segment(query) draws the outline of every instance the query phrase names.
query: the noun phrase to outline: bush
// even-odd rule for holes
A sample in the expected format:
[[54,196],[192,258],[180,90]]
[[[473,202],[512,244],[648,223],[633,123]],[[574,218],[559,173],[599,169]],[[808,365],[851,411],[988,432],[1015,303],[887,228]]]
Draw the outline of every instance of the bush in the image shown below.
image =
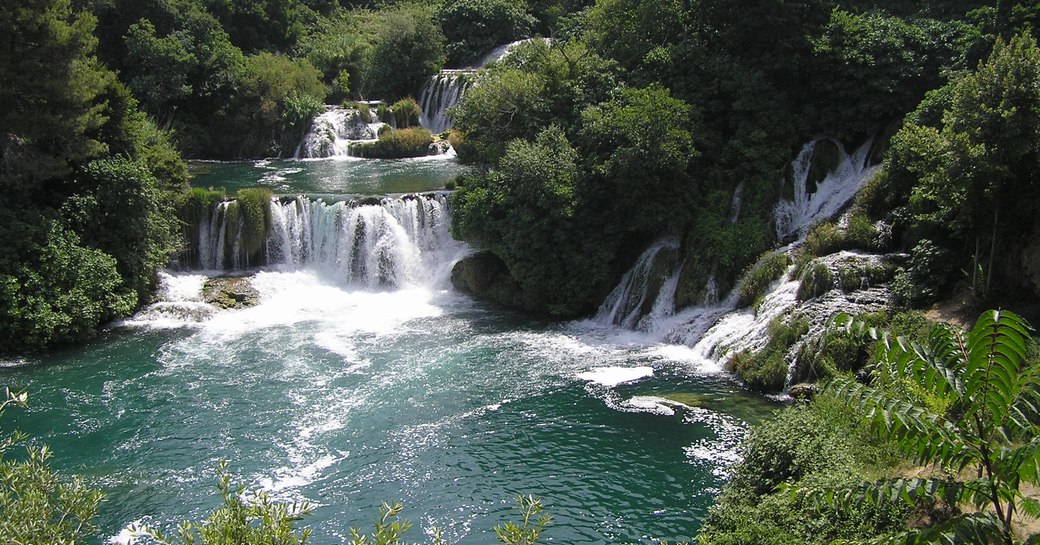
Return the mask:
[[814,263],[805,270],[801,276],[797,296],[797,301],[805,301],[820,296],[834,288],[834,280],[833,275],[829,268],[824,263]]
[[94,335],[99,325],[116,317],[128,315],[137,305],[136,292],[127,289],[117,269],[116,259],[100,250],[84,247],[76,234],[52,219],[29,224],[0,217],[0,231],[27,237],[18,242],[31,241],[31,253],[19,256],[17,251],[0,259],[0,354],[89,339]]
[[[362,121],[367,124],[373,122],[373,119],[369,105],[365,103],[356,103],[354,106],[357,110],[361,120]],[[381,103],[379,106],[380,116],[385,107]]]
[[[6,543],[31,544],[61,544],[81,542],[95,532],[94,522],[102,497],[101,492],[86,487],[78,480],[67,483],[61,481],[49,465],[51,453],[47,446],[25,446],[25,458],[20,459],[10,456],[9,450],[26,440],[24,434],[16,434],[0,437],[0,537]],[[11,405],[25,406],[26,394],[13,394],[8,390],[0,404],[0,418]]]
[[429,148],[433,141],[431,133],[424,129],[400,129],[381,133],[378,141],[361,143],[352,147],[350,151],[358,157],[375,158],[404,158],[425,156],[429,154]]
[[393,115],[394,125],[395,128],[406,128],[418,126],[421,113],[421,109],[415,100],[409,96],[394,103],[391,109]]
[[791,259],[787,254],[778,252],[767,252],[745,274],[738,286],[738,306],[743,307],[749,306],[765,293],[766,289],[776,280],[781,277],[791,263]]
[[843,292],[848,293],[878,285],[892,280],[896,273],[896,267],[888,263],[875,264],[869,263],[865,263],[852,266],[845,264],[839,264],[837,281],[840,288]]
[[897,303],[916,306],[925,304],[936,299],[950,283],[952,276],[951,252],[938,246],[930,240],[924,239],[915,245],[910,254],[910,260],[908,266],[897,273],[893,285],[893,292]]
[[237,202],[236,208],[242,219],[241,242],[239,249],[239,255],[240,265],[246,267],[262,265],[264,244],[271,222],[271,202],[272,192],[266,188],[246,188],[238,191],[236,196]]

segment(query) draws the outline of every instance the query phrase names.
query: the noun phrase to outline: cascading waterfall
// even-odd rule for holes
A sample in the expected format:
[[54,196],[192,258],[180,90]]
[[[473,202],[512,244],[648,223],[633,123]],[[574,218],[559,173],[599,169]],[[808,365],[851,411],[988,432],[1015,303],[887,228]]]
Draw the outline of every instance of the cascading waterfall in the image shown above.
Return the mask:
[[335,106],[326,106],[326,111],[316,116],[312,122],[310,128],[297,148],[294,155],[295,159],[323,158],[350,155],[350,147],[355,142],[376,140],[379,128],[384,124],[380,122],[367,123],[362,119],[359,110]]
[[674,296],[675,286],[678,280],[678,268],[676,264],[678,256],[679,244],[677,239],[670,237],[654,243],[639,257],[636,263],[624,276],[616,288],[610,293],[602,304],[597,314],[598,321],[633,329],[648,330],[653,326],[655,317],[660,317],[674,310]]
[[237,270],[253,264],[287,270],[314,269],[348,284],[370,288],[395,287],[425,283],[439,276],[464,247],[450,237],[450,215],[446,193],[382,199],[380,204],[359,204],[349,201],[329,202],[304,196],[272,198],[270,205],[270,223],[266,228],[260,263],[251,264],[243,262],[242,239],[245,227],[232,223],[241,219],[229,211],[237,204],[232,201],[220,202],[202,222],[198,244],[199,267],[211,270]]
[[421,90],[419,103],[421,110],[420,125],[436,135],[452,128],[452,120],[446,111],[460,102],[472,83],[472,76],[476,71],[508,56],[514,48],[533,39],[525,39],[498,46],[487,53],[476,63],[470,67],[442,70],[427,81]]
[[[735,309],[737,298],[734,292],[719,303],[709,303],[675,312],[675,290],[681,263],[677,258],[678,242],[670,238],[651,244],[600,307],[596,320],[648,332],[661,341],[688,345],[705,361],[720,362],[729,355],[745,349],[754,350],[762,348],[768,340],[770,322],[786,314],[797,305],[798,280],[789,278],[790,269],[771,288],[757,309]],[[866,163],[871,141],[849,154],[835,142],[830,141],[838,152],[836,166],[816,183],[815,192],[810,189],[810,172],[818,140],[806,145],[792,164],[793,200],[783,201],[775,208],[777,235],[780,240],[796,235],[799,239],[782,250],[790,253],[799,246],[809,228],[817,222],[834,216],[847,206],[863,183],[877,168]],[[885,303],[876,291],[866,290],[849,294],[836,290],[807,304],[814,331],[824,327],[828,317],[839,310],[854,312],[872,310]],[[870,261],[869,257],[843,252],[820,260],[835,270],[839,260],[856,259]],[[742,184],[734,193],[731,214],[738,214],[743,191]]]
[[452,121],[448,114],[448,109],[459,103],[471,83],[472,70],[443,70],[431,77],[424,86],[421,93],[419,102],[421,110],[420,125],[436,134],[442,133],[452,127]]
[[[807,143],[792,163],[793,200],[780,200],[774,211],[777,240],[801,239],[815,223],[832,217],[842,210],[854,197],[864,180],[876,170],[876,166],[868,164],[872,140],[868,141],[850,155],[839,143],[832,140],[820,139]],[[837,165],[818,182],[813,190],[810,178],[817,149],[824,142],[837,149]]]

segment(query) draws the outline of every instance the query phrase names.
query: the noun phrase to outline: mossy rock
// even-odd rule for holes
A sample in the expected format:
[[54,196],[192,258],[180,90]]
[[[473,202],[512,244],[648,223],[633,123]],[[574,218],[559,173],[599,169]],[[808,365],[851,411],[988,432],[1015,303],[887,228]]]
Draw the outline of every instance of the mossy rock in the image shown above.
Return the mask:
[[223,276],[209,279],[205,283],[203,289],[203,301],[222,309],[234,309],[253,307],[259,302],[259,292],[252,287],[248,277],[234,276]]

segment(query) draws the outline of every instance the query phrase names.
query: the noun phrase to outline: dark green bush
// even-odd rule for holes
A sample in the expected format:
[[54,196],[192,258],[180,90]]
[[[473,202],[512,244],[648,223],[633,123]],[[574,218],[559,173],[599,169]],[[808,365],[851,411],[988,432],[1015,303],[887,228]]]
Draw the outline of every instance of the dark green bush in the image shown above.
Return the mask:
[[911,251],[909,264],[897,273],[893,285],[893,293],[898,303],[915,306],[934,301],[951,282],[953,266],[951,262],[951,252],[937,245],[928,239],[922,239]]
[[743,307],[751,305],[764,294],[769,285],[783,275],[792,259],[786,254],[778,252],[766,252],[745,274],[738,285],[738,306]]

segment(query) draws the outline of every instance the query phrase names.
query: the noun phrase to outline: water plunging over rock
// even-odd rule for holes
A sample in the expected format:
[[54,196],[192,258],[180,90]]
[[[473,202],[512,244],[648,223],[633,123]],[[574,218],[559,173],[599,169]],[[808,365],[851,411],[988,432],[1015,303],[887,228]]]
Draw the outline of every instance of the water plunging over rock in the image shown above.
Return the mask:
[[492,63],[499,61],[508,56],[515,47],[532,40],[526,39],[498,46],[486,54],[476,63],[470,67],[442,70],[428,80],[421,90],[419,103],[421,110],[420,125],[437,135],[453,127],[447,110],[459,103],[468,89],[472,85],[474,72]]
[[867,161],[872,147],[872,139],[849,155],[838,142],[828,139],[819,139],[806,144],[791,165],[784,183],[785,189],[791,192],[790,198],[781,200],[774,209],[774,214],[777,240],[789,242],[803,237],[811,226],[820,221],[835,216],[851,201],[863,183],[878,168]]
[[308,132],[304,137],[297,149],[294,158],[300,159],[315,158],[323,158],[349,155],[351,143],[361,141],[371,141],[377,138],[379,128],[384,124],[379,122],[367,123],[358,110],[336,106],[326,106],[326,111],[315,117]]
[[443,70],[431,78],[424,86],[421,93],[419,104],[422,112],[420,116],[420,125],[436,134],[444,132],[452,127],[452,122],[448,114],[448,109],[459,103],[471,83],[472,70]]
[[[705,300],[697,306],[676,310],[675,293],[680,265],[678,257],[678,240],[666,239],[649,246],[600,307],[596,320],[648,332],[666,342],[685,344],[706,361],[723,363],[738,352],[762,350],[769,341],[771,322],[787,319],[793,313],[809,317],[809,338],[820,335],[831,316],[838,312],[860,313],[877,311],[887,304],[889,293],[885,284],[891,280],[892,269],[886,257],[852,252],[841,252],[815,259],[808,267],[820,266],[826,269],[834,281],[810,296],[800,295],[801,278],[793,277],[794,265],[772,284],[756,308],[736,309],[737,296],[733,293],[717,303]],[[833,217],[851,202],[862,183],[876,169],[866,161],[872,144],[868,141],[850,156],[837,141],[820,140],[808,143],[792,163],[785,180],[790,186],[791,199],[782,200],[775,209],[777,239],[797,241],[780,250],[791,254],[797,249],[809,228],[816,222]],[[796,353],[800,343],[789,350],[785,361],[789,362],[788,386],[792,375],[798,374]],[[743,191],[735,191],[733,208],[738,211]]]
[[198,246],[199,268],[209,270],[239,270],[253,266],[266,266],[292,270],[312,268],[345,282],[366,287],[394,287],[425,282],[447,274],[447,270],[457,253],[466,249],[450,237],[450,216],[446,193],[330,202],[303,196],[275,198],[270,201],[270,219],[264,230],[261,261],[257,263],[243,262],[240,250],[243,230],[230,211],[234,206],[234,201],[219,202],[200,224]]

